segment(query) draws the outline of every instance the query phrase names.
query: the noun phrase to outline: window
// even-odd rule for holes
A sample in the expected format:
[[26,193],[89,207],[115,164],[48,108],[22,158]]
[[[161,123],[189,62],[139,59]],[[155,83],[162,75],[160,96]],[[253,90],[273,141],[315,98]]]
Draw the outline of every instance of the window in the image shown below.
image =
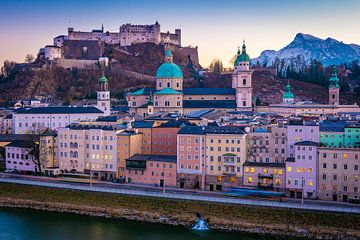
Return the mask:
[[243,79],[243,85],[246,85],[246,79]]
[[248,183],[251,184],[252,182],[252,177],[248,177]]

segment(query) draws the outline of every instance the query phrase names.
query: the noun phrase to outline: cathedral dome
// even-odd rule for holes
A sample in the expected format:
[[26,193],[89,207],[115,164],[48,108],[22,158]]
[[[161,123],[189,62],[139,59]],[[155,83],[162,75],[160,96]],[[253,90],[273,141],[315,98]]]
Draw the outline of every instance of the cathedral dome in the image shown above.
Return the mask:
[[291,91],[291,87],[289,83],[289,81],[286,87],[286,90],[283,95],[283,99],[293,99],[294,97],[294,95]]
[[156,74],[156,78],[183,78],[183,74],[182,71],[179,66],[173,63],[171,63],[165,62],[167,63],[163,63],[157,70]]
[[156,74],[156,78],[183,78],[183,74],[181,68],[177,65],[173,63],[173,57],[171,52],[170,49],[168,49],[165,55],[165,63],[162,64],[157,70]]

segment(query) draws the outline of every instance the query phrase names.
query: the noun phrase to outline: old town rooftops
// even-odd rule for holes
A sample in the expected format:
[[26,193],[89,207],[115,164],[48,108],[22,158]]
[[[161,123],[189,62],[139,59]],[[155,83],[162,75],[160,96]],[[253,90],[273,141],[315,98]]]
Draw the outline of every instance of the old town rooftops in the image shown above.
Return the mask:
[[154,155],[150,155],[136,154],[127,159],[125,160],[134,161],[150,161],[167,162],[171,162],[176,163],[177,159],[177,157],[176,156],[172,156]]
[[104,112],[95,107],[77,107],[65,106],[61,106],[59,107],[46,107],[28,108],[24,108],[16,109],[15,112],[17,114],[83,114],[96,113],[100,114]]

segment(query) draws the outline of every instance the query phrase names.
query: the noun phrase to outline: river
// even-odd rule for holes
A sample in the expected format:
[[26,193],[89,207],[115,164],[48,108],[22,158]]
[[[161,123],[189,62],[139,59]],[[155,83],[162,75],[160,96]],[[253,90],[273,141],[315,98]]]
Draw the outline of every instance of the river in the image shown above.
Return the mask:
[[140,223],[140,222],[99,218],[58,213],[31,210],[0,208],[0,240],[96,240],[163,240],[167,239],[174,240],[183,239],[185,240],[198,239],[220,240],[225,239],[233,240],[237,239],[246,240],[268,240],[291,239],[288,237],[273,237],[231,232],[211,231],[196,231],[181,227],[172,226],[157,224]]

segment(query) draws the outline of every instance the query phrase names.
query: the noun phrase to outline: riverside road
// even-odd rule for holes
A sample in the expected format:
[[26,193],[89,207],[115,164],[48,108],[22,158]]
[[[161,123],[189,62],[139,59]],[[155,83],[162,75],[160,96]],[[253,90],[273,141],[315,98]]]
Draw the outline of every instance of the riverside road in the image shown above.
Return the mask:
[[233,197],[227,196],[221,193],[179,189],[173,188],[167,188],[164,194],[163,188],[130,184],[123,184],[94,181],[91,187],[88,183],[76,182],[70,179],[62,178],[57,178],[30,176],[13,174],[2,174],[0,176],[0,182],[44,187],[68,189],[84,191],[109,193],[116,194],[132,195],[164,198],[184,200],[203,201],[220,203],[271,207],[287,208],[320,211],[337,212],[345,213],[360,214],[360,205],[328,202],[323,201],[309,200],[302,204],[297,200],[291,199],[287,199],[283,201],[273,201],[265,199],[260,199]]

